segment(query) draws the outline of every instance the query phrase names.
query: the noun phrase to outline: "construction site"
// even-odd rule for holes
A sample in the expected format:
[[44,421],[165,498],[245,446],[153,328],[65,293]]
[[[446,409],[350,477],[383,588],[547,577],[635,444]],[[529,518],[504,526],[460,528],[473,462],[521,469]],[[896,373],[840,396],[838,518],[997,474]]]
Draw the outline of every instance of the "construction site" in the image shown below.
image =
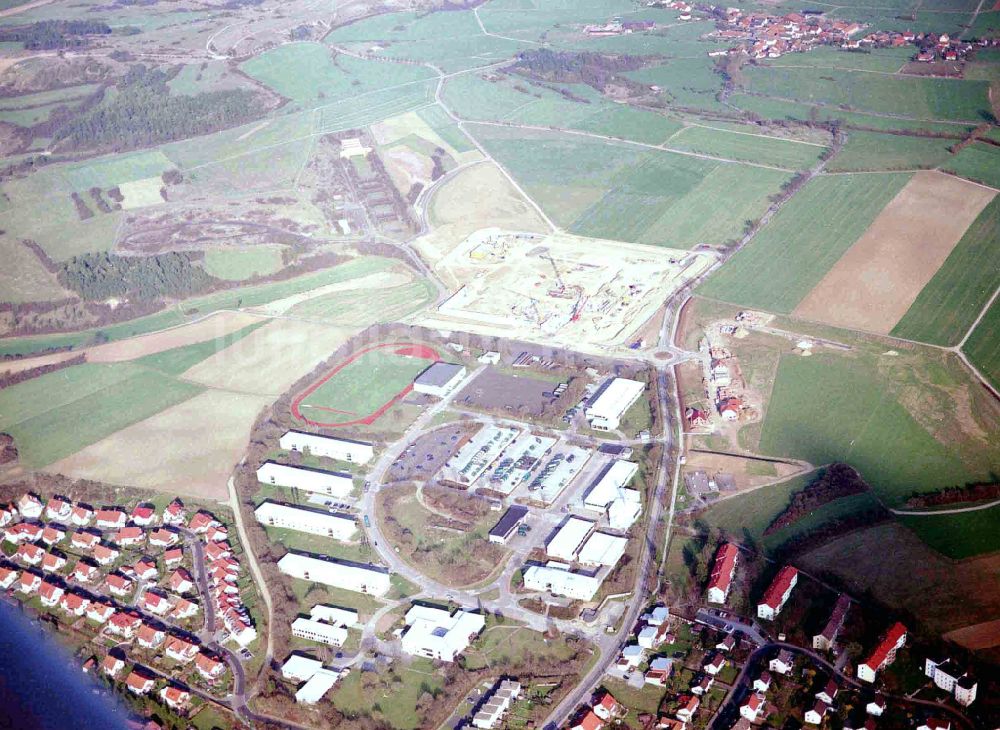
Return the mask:
[[438,263],[437,268],[447,271],[448,277],[464,283],[437,310],[420,316],[424,325],[566,345],[583,351],[609,352],[629,347],[636,332],[673,292],[706,270],[713,260],[709,254],[579,237],[561,233],[545,235],[489,228],[476,231]]

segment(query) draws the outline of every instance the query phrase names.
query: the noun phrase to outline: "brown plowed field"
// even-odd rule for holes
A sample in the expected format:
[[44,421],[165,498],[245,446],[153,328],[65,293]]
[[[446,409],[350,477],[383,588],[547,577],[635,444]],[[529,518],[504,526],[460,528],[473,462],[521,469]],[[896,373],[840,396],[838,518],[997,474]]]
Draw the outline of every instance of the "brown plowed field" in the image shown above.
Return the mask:
[[867,230],[851,247],[794,310],[793,316],[837,326],[883,334],[890,332],[951,252],[969,226],[995,194],[992,190],[937,172],[917,172],[910,181],[882,211]]
[[87,348],[86,353],[88,362],[115,362],[126,361],[152,354],[225,336],[251,324],[260,321],[259,317],[240,312],[220,311],[196,322],[161,331]]

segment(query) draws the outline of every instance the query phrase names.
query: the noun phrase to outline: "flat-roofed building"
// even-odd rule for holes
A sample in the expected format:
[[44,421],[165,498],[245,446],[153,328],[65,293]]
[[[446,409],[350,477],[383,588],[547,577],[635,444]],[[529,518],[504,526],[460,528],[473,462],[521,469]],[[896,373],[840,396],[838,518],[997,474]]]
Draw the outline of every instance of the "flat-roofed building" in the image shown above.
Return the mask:
[[462,381],[466,374],[466,368],[462,365],[440,361],[436,361],[416,377],[413,383],[413,388],[416,392],[443,398],[455,389]]
[[627,538],[600,532],[594,532],[579,551],[577,561],[586,565],[594,565],[615,566],[621,558],[627,546]]
[[314,704],[320,701],[326,694],[347,671],[334,669],[319,668],[312,676],[296,693],[296,702],[303,704]]
[[600,512],[605,512],[614,500],[618,498],[620,493],[638,472],[638,464],[633,462],[621,460],[615,460],[605,466],[585,495],[582,505],[587,509]]
[[563,568],[554,567],[550,565],[543,566],[533,565],[523,569],[523,583],[525,589],[533,591],[543,591],[580,600],[591,600],[600,587],[602,581],[598,577],[580,573],[575,573]]
[[354,627],[358,625],[359,619],[358,611],[353,609],[348,609],[322,604],[316,604],[310,611],[310,616],[313,620],[326,622],[333,625],[348,627]]
[[346,541],[352,538],[358,528],[353,517],[287,505],[265,500],[255,511],[256,519],[263,525],[294,530],[332,538],[341,541]]
[[294,682],[304,682],[311,678],[322,666],[322,662],[316,659],[306,656],[298,654],[291,654],[281,668],[281,673],[283,678]]
[[445,609],[416,604],[406,613],[405,622],[408,627],[402,637],[401,644],[403,651],[409,654],[422,656],[452,663],[460,653],[464,651],[485,626],[485,617],[479,614],[461,610],[450,613]]
[[596,527],[596,523],[576,517],[570,517],[559,529],[546,544],[546,551],[551,557],[570,562],[576,560],[577,554]]
[[260,483],[328,495],[343,500],[350,496],[354,487],[352,476],[349,474],[318,469],[280,464],[272,461],[266,461],[257,471],[257,476]]
[[293,636],[307,640],[338,647],[343,646],[349,636],[346,628],[308,618],[300,617],[292,621],[291,630]]
[[645,384],[639,381],[623,378],[612,378],[605,382],[594,395],[585,409],[585,416],[594,430],[610,431],[618,428],[622,417],[644,392]]
[[308,452],[313,455],[351,463],[366,464],[374,455],[374,448],[370,443],[346,439],[328,437],[294,430],[290,430],[283,435],[279,441],[280,448],[287,451]]
[[512,505],[504,514],[494,527],[490,530],[488,538],[490,542],[501,544],[505,544],[510,538],[518,527],[524,520],[528,513],[528,509],[520,505]]
[[279,571],[292,577],[354,591],[379,596],[384,595],[390,590],[390,575],[388,570],[379,566],[365,565],[330,558],[322,559],[298,553],[289,552],[278,561]]

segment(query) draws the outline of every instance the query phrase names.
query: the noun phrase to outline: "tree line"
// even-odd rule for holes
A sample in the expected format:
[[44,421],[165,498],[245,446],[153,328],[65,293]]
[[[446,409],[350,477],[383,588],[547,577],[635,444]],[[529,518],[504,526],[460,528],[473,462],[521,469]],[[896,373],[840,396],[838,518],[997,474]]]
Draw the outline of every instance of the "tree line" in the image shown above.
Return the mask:
[[76,48],[88,45],[90,36],[111,34],[112,28],[102,21],[84,20],[47,20],[0,30],[0,41],[22,43],[25,49],[34,50],[50,50]]
[[125,257],[105,252],[81,254],[63,263],[58,274],[59,283],[79,294],[84,300],[101,301],[114,298],[124,300],[154,301],[165,297],[182,298],[204,292],[213,286],[214,278],[193,263],[194,256],[188,252],[173,252],[143,257]]

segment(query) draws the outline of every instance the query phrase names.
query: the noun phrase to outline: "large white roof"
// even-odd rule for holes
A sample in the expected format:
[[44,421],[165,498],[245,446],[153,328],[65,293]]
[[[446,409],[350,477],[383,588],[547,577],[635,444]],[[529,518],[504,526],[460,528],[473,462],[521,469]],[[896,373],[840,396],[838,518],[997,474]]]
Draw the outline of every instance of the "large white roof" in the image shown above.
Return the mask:
[[313,658],[292,653],[282,666],[281,671],[283,676],[300,680],[307,680],[313,676],[314,673],[322,667],[322,662]]
[[627,546],[627,538],[600,532],[595,532],[587,541],[579,553],[578,562],[593,565],[601,565],[612,566],[616,565],[622,556]]
[[546,552],[550,555],[570,562],[575,559],[577,552],[587,536],[595,526],[594,522],[575,517],[571,517],[546,544]]
[[586,408],[587,417],[605,418],[612,421],[617,421],[628,408],[645,389],[645,384],[639,381],[623,378],[615,378],[600,389],[597,394]]
[[334,686],[341,676],[341,671],[322,668],[318,670],[296,693],[296,701],[305,704],[314,704],[323,698],[328,691]]
[[584,499],[584,507],[603,512],[611,502],[618,498],[619,494],[635,475],[638,469],[638,464],[629,461],[617,460],[610,463],[601,473],[587,493]]
[[524,570],[524,583],[527,588],[532,589],[536,586],[544,586],[553,593],[575,597],[585,600],[591,599],[600,588],[601,582],[599,578],[580,573],[574,573],[555,567],[532,565]]

